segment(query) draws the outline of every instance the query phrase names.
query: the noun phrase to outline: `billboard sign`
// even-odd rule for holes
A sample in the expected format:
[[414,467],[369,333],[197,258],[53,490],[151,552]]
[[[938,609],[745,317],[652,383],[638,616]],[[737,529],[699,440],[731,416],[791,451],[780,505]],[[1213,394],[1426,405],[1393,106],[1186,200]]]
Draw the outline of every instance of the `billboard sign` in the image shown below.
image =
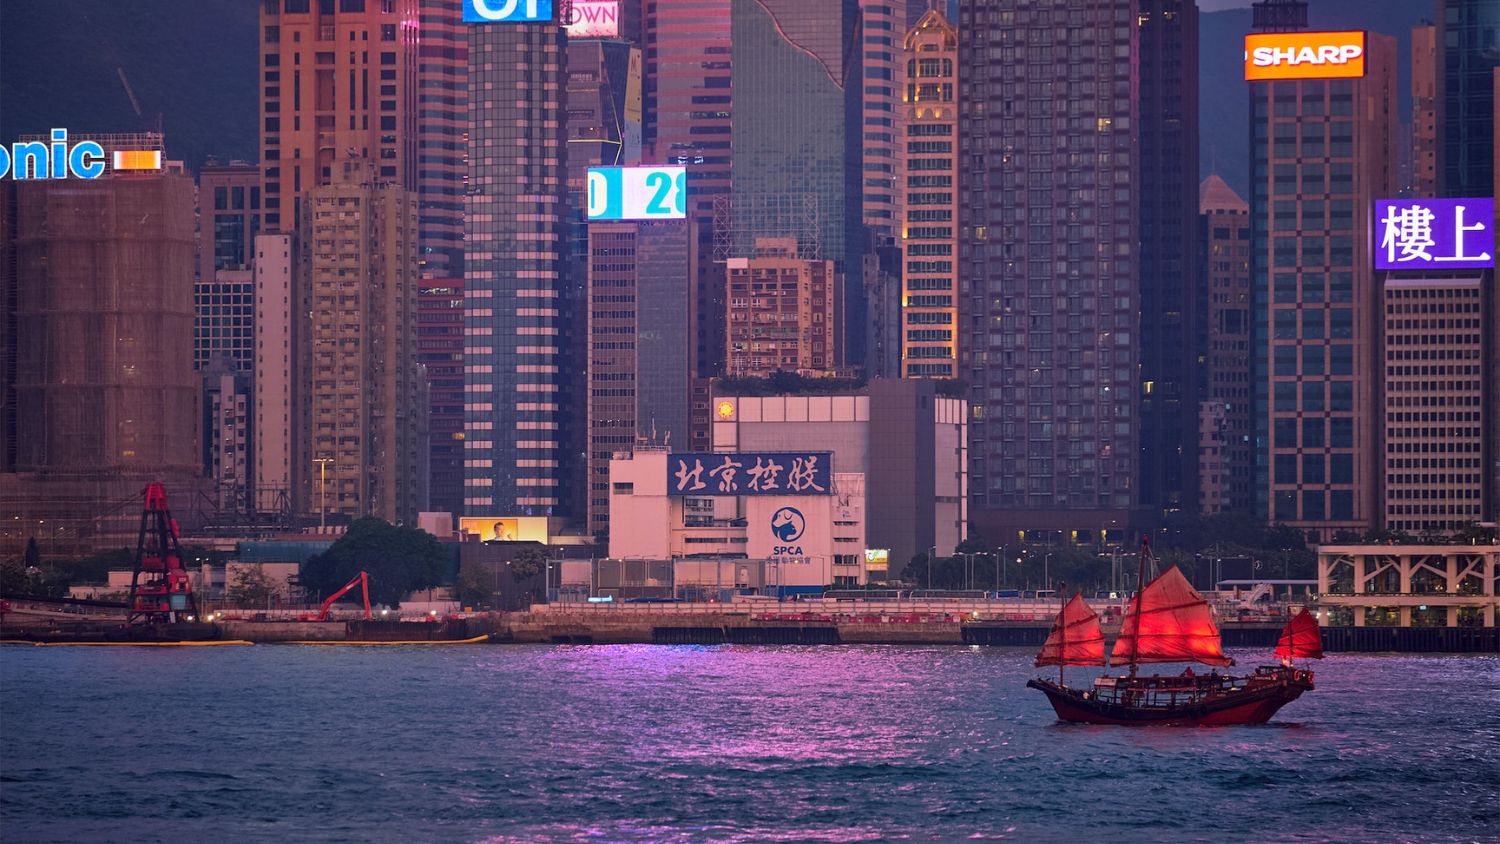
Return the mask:
[[552,0],[463,0],[462,20],[467,23],[496,23],[547,22],[553,19]]
[[1366,37],[1363,31],[1256,33],[1245,36],[1244,64],[1246,81],[1288,79],[1359,78],[1365,76],[1365,61]]
[[0,178],[10,177],[17,181],[75,179],[89,180],[98,179],[106,173],[106,162],[110,163],[111,172],[152,172],[162,170],[162,151],[149,149],[133,150],[118,149],[107,155],[102,145],[93,139],[70,143],[66,129],[54,127],[46,138],[15,141],[9,148],[0,144]]
[[746,452],[742,453],[694,453],[670,454],[668,460],[668,495],[679,496],[831,495],[831,452],[804,452],[790,453]]
[[889,561],[890,549],[864,549],[864,556],[865,563],[867,571],[887,571],[889,567]]
[[616,38],[619,34],[619,0],[572,0],[570,18],[565,22],[564,26],[570,38]]
[[459,522],[459,532],[477,537],[482,542],[498,541],[503,542],[549,542],[547,517],[513,517],[493,516],[491,517],[460,517]]
[[1375,265],[1376,270],[1414,270],[1479,269],[1495,267],[1494,198],[1471,198],[1377,200],[1374,219],[1376,252]]
[[631,220],[684,219],[686,215],[686,171],[684,167],[593,167],[587,171],[587,216],[589,220]]

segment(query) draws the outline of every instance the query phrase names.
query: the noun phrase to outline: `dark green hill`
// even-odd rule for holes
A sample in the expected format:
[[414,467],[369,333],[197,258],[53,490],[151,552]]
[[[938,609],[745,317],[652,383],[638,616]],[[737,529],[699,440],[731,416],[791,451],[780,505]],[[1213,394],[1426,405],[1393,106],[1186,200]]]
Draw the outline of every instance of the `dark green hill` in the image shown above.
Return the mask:
[[[130,132],[161,127],[166,133],[168,157],[183,160],[195,171],[207,156],[258,161],[258,0],[3,0],[0,4],[0,140],[10,142],[19,134],[43,133],[57,126],[80,132]],[[121,77],[122,72],[140,106],[138,117]]]

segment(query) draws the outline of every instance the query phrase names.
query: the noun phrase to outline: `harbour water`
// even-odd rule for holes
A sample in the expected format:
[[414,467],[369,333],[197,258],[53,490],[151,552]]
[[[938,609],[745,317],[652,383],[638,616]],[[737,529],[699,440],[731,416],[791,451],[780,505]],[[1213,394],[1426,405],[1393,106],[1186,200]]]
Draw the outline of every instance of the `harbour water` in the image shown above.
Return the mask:
[[[911,840],[1495,841],[1500,834],[1500,657],[1335,655],[1316,665],[1318,687],[1263,727],[1125,729],[1058,724],[1041,694],[1024,688],[1032,651],[1011,648],[646,646],[80,648],[0,646],[0,835],[7,841],[771,841]],[[1230,651],[1245,666],[1265,655]]]

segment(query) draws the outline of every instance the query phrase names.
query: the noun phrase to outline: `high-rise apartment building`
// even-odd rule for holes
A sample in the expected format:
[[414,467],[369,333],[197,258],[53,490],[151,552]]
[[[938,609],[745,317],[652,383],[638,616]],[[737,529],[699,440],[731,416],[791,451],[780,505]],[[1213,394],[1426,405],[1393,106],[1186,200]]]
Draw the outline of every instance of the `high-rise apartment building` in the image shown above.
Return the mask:
[[[19,180],[6,188],[12,203],[3,216],[7,255],[0,285],[8,363],[5,370],[7,456],[0,479],[0,510],[10,519],[38,524],[38,541],[52,553],[88,553],[98,536],[125,529],[122,503],[133,499],[147,480],[165,481],[170,491],[191,501],[202,475],[200,381],[193,368],[194,185],[179,171],[136,172],[107,172],[97,180]],[[162,145],[160,136],[94,136],[106,151]]]
[[1488,196],[1494,191],[1495,103],[1495,71],[1500,65],[1500,5],[1492,0],[1436,0],[1437,86],[1437,177],[1442,195],[1456,197]]
[[228,359],[216,358],[203,373],[203,467],[212,485],[211,500],[219,512],[244,512],[250,508],[250,476],[251,454],[250,422],[253,409],[248,372],[237,371]]
[[306,192],[299,236],[307,283],[308,329],[301,356],[306,363],[305,441],[308,454],[293,467],[321,515],[374,516],[411,525],[427,504],[426,452],[428,407],[420,402],[425,395],[425,374],[415,359],[418,231],[416,193],[380,180],[376,163],[359,158],[336,161],[331,183]]
[[696,370],[692,340],[699,241],[696,224],[689,221],[590,224],[588,415],[589,487],[588,527],[591,534],[609,530],[609,462],[615,454],[632,452],[638,442],[670,447],[683,451],[708,450],[707,406],[696,409],[693,402]]
[[469,179],[466,205],[465,344],[465,514],[473,516],[570,515],[583,503],[577,457],[583,450],[579,433],[582,405],[578,392],[586,369],[575,360],[569,331],[584,325],[571,311],[580,304],[582,285],[567,284],[567,207],[564,140],[566,108],[566,54],[563,30],[555,23],[469,24]]
[[419,0],[416,117],[417,132],[416,185],[419,203],[420,265],[423,275],[454,277],[462,274],[464,190],[467,150],[467,36],[462,18],[462,3],[451,0]]
[[253,332],[255,349],[253,376],[252,459],[253,507],[260,511],[298,513],[307,511],[306,491],[296,483],[294,472],[305,466],[303,446],[307,437],[300,424],[307,395],[299,384],[303,371],[298,353],[307,329],[303,318],[308,306],[303,292],[294,282],[298,261],[290,234],[261,234],[255,239]]
[[418,114],[416,109],[419,18],[415,0],[265,0],[260,12],[261,98],[261,164],[264,188],[264,230],[296,232],[298,203],[308,190],[332,183],[339,162],[354,156],[376,161],[376,177],[407,190],[417,189]]
[[1208,515],[1223,512],[1253,513],[1254,452],[1251,401],[1250,294],[1249,254],[1250,248],[1249,205],[1220,178],[1213,174],[1200,185],[1200,287],[1196,303],[1200,309],[1198,358],[1203,368],[1199,385],[1199,469],[1200,511]]
[[863,73],[858,0],[731,0],[731,28],[735,51],[732,71],[734,99],[732,183],[727,222],[731,232],[724,257],[753,256],[758,238],[794,238],[800,259],[833,260],[844,281],[838,309],[840,329],[838,365],[863,365],[866,321],[863,257],[867,250],[863,210]]
[[416,360],[425,368],[429,393],[429,450],[430,506],[432,510],[453,514],[462,513],[464,466],[464,375],[463,354],[464,304],[462,279],[424,279],[419,282],[417,306]]
[[1487,325],[1483,275],[1471,275],[1467,278],[1421,279],[1386,277],[1383,287],[1383,433],[1382,527],[1414,535],[1455,533],[1485,520],[1485,403],[1487,394],[1496,390],[1486,359],[1493,326]]
[[1436,27],[1429,23],[1411,28],[1412,163],[1411,194],[1417,197],[1438,197],[1437,180],[1437,87],[1438,81]]
[[797,257],[797,242],[791,238],[761,238],[756,241],[755,258],[731,258],[728,263],[728,372],[731,377],[766,377],[777,371],[796,372],[810,375],[831,374],[838,369],[840,332],[836,310],[841,280],[832,260],[808,260]]
[[901,116],[902,202],[901,240],[905,254],[902,296],[901,378],[958,378],[958,150],[958,30],[936,9],[927,12],[903,39],[904,86]]
[[[1286,79],[1250,82],[1252,147],[1251,212],[1252,354],[1258,515],[1328,539],[1340,531],[1363,533],[1379,523],[1381,290],[1375,279],[1371,223],[1375,199],[1393,196],[1396,184],[1396,59],[1394,38],[1370,32],[1366,37],[1363,78]],[[1306,2],[1267,0],[1255,7],[1258,28],[1295,31],[1306,28]]]
[[1191,264],[1196,200],[1189,181],[1196,171],[1194,16],[1191,2],[1118,0],[1063,6],[1037,0],[979,0],[961,7],[959,76],[960,234],[958,266],[962,282],[960,368],[972,387],[971,518],[991,535],[1014,535],[1016,530],[1071,531],[1079,540],[1147,519],[1178,504],[1197,436],[1190,378],[1182,371],[1191,358]]

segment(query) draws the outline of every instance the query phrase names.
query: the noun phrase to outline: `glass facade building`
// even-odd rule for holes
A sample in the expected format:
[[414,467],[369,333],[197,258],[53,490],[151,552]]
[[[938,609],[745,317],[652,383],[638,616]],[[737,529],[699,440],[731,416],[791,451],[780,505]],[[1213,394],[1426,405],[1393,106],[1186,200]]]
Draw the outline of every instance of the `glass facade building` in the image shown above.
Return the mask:
[[1437,0],[1437,120],[1438,124],[1437,177],[1442,195],[1460,197],[1492,196],[1495,188],[1494,149],[1495,138],[1494,101],[1496,90],[1495,69],[1500,66],[1500,4],[1492,0]]
[[582,376],[570,334],[577,298],[566,279],[567,204],[564,149],[566,54],[564,31],[555,23],[515,24],[469,25],[469,173],[466,202],[465,318],[464,323],[465,405],[464,514],[472,516],[569,515],[576,511],[582,493],[572,475],[581,446],[574,447]]
[[863,223],[863,147],[861,127],[864,108],[858,0],[731,0],[732,36],[736,49],[733,71],[734,104],[730,250],[735,257],[752,257],[758,237],[796,238],[800,258],[832,260],[845,279],[838,320],[843,332],[841,365],[857,366],[864,362],[866,311],[862,272],[866,247]]

